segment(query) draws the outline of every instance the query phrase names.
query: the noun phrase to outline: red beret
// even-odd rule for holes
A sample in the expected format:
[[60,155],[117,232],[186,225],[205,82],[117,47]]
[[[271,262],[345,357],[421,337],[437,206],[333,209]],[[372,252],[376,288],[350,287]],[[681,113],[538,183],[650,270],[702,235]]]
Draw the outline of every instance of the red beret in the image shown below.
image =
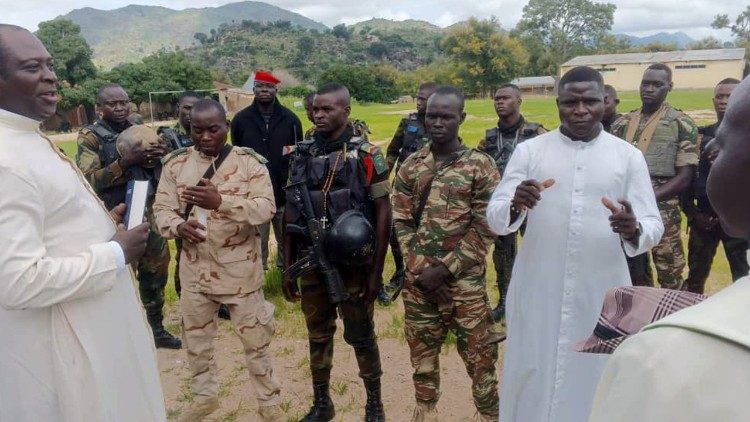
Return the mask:
[[260,71],[256,71],[254,78],[254,82],[261,82],[270,83],[276,85],[280,83],[281,81],[270,73],[268,72]]

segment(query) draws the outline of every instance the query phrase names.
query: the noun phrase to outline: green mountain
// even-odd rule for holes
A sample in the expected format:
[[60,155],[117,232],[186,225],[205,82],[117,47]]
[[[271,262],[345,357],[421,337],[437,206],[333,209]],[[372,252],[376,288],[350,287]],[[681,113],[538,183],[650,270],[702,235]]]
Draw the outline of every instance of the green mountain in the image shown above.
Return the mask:
[[380,19],[375,19],[344,28],[336,27],[332,30],[305,29],[282,22],[266,24],[246,20],[238,24],[224,25],[198,45],[182,51],[203,65],[214,70],[221,79],[241,84],[254,69],[285,70],[301,81],[314,83],[319,75],[334,63],[341,63],[363,65],[387,65],[399,70],[412,70],[419,66],[431,63],[440,54],[437,44],[442,35],[442,29],[426,22],[416,21],[397,22]]
[[186,48],[199,43],[195,37],[195,33],[204,33],[207,37],[223,25],[238,24],[245,20],[260,22],[289,22],[292,27],[298,26],[309,30],[326,31],[326,26],[303,16],[275,6],[260,2],[245,1],[212,8],[173,10],[165,7],[132,5],[113,10],[102,10],[91,8],[76,9],[55,19],[68,19],[81,26],[81,33],[94,51],[94,62],[107,70],[120,63],[140,61],[143,57],[162,49]]

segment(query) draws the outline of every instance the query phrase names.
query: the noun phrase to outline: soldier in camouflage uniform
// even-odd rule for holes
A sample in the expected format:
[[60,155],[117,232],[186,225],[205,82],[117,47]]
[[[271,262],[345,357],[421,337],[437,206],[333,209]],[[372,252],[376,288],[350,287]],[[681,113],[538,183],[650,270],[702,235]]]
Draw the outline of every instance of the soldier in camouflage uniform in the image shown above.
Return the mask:
[[[163,147],[143,150],[135,149],[126,152],[126,156],[121,156],[115,147],[118,135],[132,125],[127,121],[130,102],[127,93],[118,84],[106,84],[99,90],[97,104],[102,117],[93,124],[83,128],[78,135],[78,146],[76,162],[98,195],[109,209],[125,201],[127,182],[132,179],[151,180],[151,192],[155,192],[157,182],[156,169],[145,168],[157,161],[167,152]],[[137,265],[140,296],[153,332],[156,347],[179,349],[182,346],[180,340],[171,335],[163,326],[164,289],[168,278],[169,252],[165,240],[159,236],[152,225],[147,244],[146,252]],[[146,217],[152,222],[151,207],[147,206]]]
[[[200,98],[198,93],[191,91],[185,91],[179,97],[177,105],[178,111],[178,122],[171,128],[164,126],[158,128],[157,132],[162,138],[165,145],[169,145],[171,150],[175,150],[192,146],[194,144],[190,136],[190,112],[193,106]],[[174,286],[178,296],[181,294],[181,285],[179,277],[180,258],[182,246],[182,239],[175,239],[176,253],[176,261],[174,277]]]
[[497,421],[499,408],[496,367],[499,337],[494,329],[485,283],[486,255],[496,236],[490,231],[485,214],[488,203],[500,177],[493,159],[485,153],[465,147],[458,136],[458,129],[464,118],[462,94],[451,87],[442,87],[433,94],[427,105],[426,124],[431,137],[431,144],[422,148],[405,161],[397,175],[393,200],[394,224],[403,250],[408,252],[406,256],[407,275],[403,295],[405,311],[405,335],[410,348],[417,405],[412,420],[416,422],[437,420],[436,404],[440,394],[439,354],[449,329],[457,337],[457,348],[471,378],[473,398],[481,421]]
[[[374,301],[382,286],[382,271],[391,228],[387,167],[379,148],[367,142],[365,135],[349,122],[350,104],[349,92],[343,85],[331,84],[322,88],[315,97],[313,109],[316,126],[314,137],[303,141],[287,152],[294,155],[290,168],[290,183],[302,182],[306,185],[317,218],[327,225],[349,210],[361,210],[374,228],[375,242],[372,262],[353,262],[349,265],[337,265],[343,282],[351,297],[338,305],[330,303],[321,271],[315,269],[301,277],[301,296],[295,280],[286,271],[283,284],[285,297],[289,300],[301,300],[309,337],[310,361],[314,398],[313,406],[302,420],[307,422],[328,421],[334,419],[335,411],[329,392],[330,375],[333,355],[333,337],[335,333],[337,315],[342,317],[344,328],[344,340],[353,347],[367,395],[364,420],[372,422],[385,421],[385,416],[381,399],[381,362],[373,323]],[[285,216],[284,266],[287,270],[297,260],[307,255],[310,247],[310,241],[306,236],[292,235],[286,228],[290,224],[306,226],[307,222],[292,201],[288,201]]]
[[[520,112],[520,107],[522,102],[520,89],[516,85],[510,84],[504,84],[496,92],[494,96],[494,106],[499,119],[497,126],[487,130],[484,138],[479,142],[477,149],[486,153],[494,159],[501,177],[506,166],[516,146],[526,140],[547,132],[540,123],[527,122]],[[498,322],[505,316],[505,302],[517,249],[517,232],[508,235],[496,237],[493,254],[493,262],[496,272],[496,281],[500,295],[498,305],[492,310],[493,321]]]
[[[698,162],[698,133],[696,125],[690,117],[666,103],[666,97],[673,86],[671,69],[662,63],[650,65],[643,75],[640,87],[642,107],[623,116],[612,125],[612,133],[639,148],[645,156],[665,230],[660,243],[652,249],[651,253],[658,275],[658,281],[662,288],[679,289],[683,281],[682,273],[685,266],[685,260],[680,231],[681,216],[679,204],[679,195],[689,186]],[[649,267],[647,265],[645,280],[646,284],[652,284]]]
[[707,177],[718,150],[712,141],[716,134],[716,130],[723,119],[730,94],[741,81],[729,78],[721,81],[715,88],[713,100],[718,122],[711,125],[699,128],[700,140],[700,162],[691,186],[681,195],[681,206],[688,220],[689,231],[688,256],[689,275],[685,282],[684,289],[702,295],[719,242],[723,243],[733,280],[746,276],[749,270],[747,257],[748,241],[744,239],[729,237],[719,223],[719,219],[709,200],[706,190]]
[[[227,131],[226,116],[221,105],[213,100],[201,100],[195,104],[191,113],[193,139],[200,143],[200,152],[193,147],[176,150],[162,160],[164,165],[154,205],[157,229],[164,237],[183,239],[181,275],[183,286],[180,304],[184,339],[192,375],[191,390],[195,397],[191,405],[181,413],[178,422],[198,422],[218,408],[219,386],[212,339],[217,335],[216,314],[221,303],[228,305],[235,331],[243,345],[251,383],[259,404],[259,421],[286,421],[280,408],[280,383],[274,378],[269,344],[275,331],[274,306],[265,300],[262,289],[264,278],[260,255],[260,239],[257,226],[270,221],[275,212],[274,196],[264,158],[251,149],[227,145]],[[208,179],[202,179],[205,173],[213,165],[216,172]],[[222,153],[226,158],[216,166],[215,159]]]
[[617,108],[620,102],[616,89],[611,85],[604,85],[605,90],[604,113],[601,122],[605,131],[611,134],[612,124],[620,118],[621,114],[617,112]]
[[[424,125],[424,117],[428,98],[439,86],[431,81],[420,85],[416,95],[416,112],[409,115],[401,120],[392,139],[387,147],[386,162],[390,174],[393,169],[397,173],[404,160],[423,146],[428,142]],[[395,231],[393,229],[390,240],[390,244],[395,266],[395,272],[388,284],[383,287],[378,297],[379,304],[389,305],[403,286],[405,276],[403,255],[400,249]]]

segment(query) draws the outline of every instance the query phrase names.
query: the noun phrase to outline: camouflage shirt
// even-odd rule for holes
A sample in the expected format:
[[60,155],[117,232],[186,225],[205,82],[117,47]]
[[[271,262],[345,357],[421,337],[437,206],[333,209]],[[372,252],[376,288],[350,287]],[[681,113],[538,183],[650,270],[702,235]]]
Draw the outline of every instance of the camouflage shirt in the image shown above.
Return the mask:
[[[450,287],[453,298],[470,298],[483,297],[486,293],[485,283],[486,255],[496,236],[489,228],[486,218],[487,205],[500,178],[493,159],[486,154],[466,147],[441,163],[436,163],[429,144],[407,158],[396,176],[393,199],[393,221],[402,250],[406,252],[406,266],[410,280],[414,280],[414,273],[439,260],[448,268],[453,276]],[[414,215],[425,189],[429,191],[420,221],[417,226]]]
[[[194,207],[188,219],[199,220],[198,212],[206,212],[207,241],[197,244],[183,241],[180,271],[181,288],[189,291],[210,294],[237,294],[250,293],[262,287],[264,278],[261,260],[260,236],[256,226],[270,221],[276,211],[272,186],[264,158],[249,148],[234,147],[211,180],[221,194],[222,202],[217,210],[204,210]],[[195,186],[214,159],[189,147],[174,152],[164,157],[162,173],[153,207],[158,231],[165,238],[176,238],[178,225],[184,222],[183,214],[187,205],[179,198],[186,186]]]
[[91,129],[84,127],[79,132],[77,140],[78,147],[76,158],[76,163],[88,181],[97,193],[111,187],[126,184],[128,180],[124,173],[124,169],[120,165],[119,160],[104,166],[100,157],[100,151],[101,145],[98,137]]
[[[674,168],[686,166],[697,166],[699,161],[698,152],[698,133],[697,126],[691,118],[682,112],[666,104],[667,113],[659,123],[655,137],[660,133],[672,133],[677,135],[673,141],[672,146],[676,151],[674,162]],[[611,133],[616,136],[625,139],[631,119],[639,113],[640,108],[622,116],[612,124]],[[637,147],[648,120],[640,117],[632,144]],[[650,172],[653,168],[653,164],[650,159],[653,147],[657,139],[653,139],[646,157]],[[659,181],[669,180],[671,177],[654,176],[652,171],[652,179]]]

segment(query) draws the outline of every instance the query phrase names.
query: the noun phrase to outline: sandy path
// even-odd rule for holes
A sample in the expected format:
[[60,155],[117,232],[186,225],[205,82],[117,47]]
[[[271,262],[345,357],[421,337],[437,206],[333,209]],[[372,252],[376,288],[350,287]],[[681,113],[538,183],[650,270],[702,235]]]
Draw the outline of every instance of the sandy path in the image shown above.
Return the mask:
[[[229,322],[221,321],[220,333],[216,344],[221,390],[220,394],[221,408],[208,421],[255,421],[256,403],[247,381],[248,376],[239,340],[233,335]],[[296,421],[306,413],[312,401],[312,394],[309,375],[307,340],[303,338],[277,338],[271,343],[276,375],[283,386],[283,407],[290,421]],[[383,399],[388,421],[409,421],[413,408],[413,386],[411,380],[408,346],[400,338],[381,338],[379,343],[384,370],[383,383]],[[336,405],[337,413],[336,421],[362,421],[364,411],[365,393],[357,373],[356,360],[353,351],[342,339],[342,327],[339,320],[334,357],[334,367],[332,375],[332,397]],[[470,390],[470,381],[465,372],[465,368],[453,345],[449,346],[441,357],[442,396],[438,405],[441,421],[470,421],[475,413]],[[160,349],[158,355],[162,381],[170,420],[174,419],[190,400],[188,368],[184,349],[176,351]],[[377,308],[376,313],[376,325],[380,331],[399,313],[404,312],[401,302],[394,308]],[[176,322],[177,316],[170,313],[169,322]]]

